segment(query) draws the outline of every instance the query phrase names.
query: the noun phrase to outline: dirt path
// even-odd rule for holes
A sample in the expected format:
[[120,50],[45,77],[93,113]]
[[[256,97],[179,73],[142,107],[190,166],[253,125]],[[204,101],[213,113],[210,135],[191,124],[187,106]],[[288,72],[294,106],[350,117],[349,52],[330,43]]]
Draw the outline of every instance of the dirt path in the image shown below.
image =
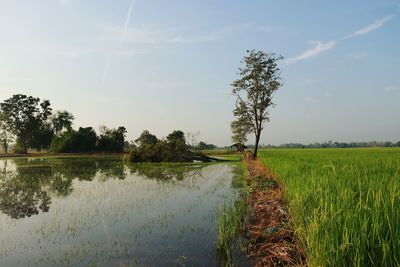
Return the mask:
[[258,160],[245,159],[249,174],[247,180],[250,190],[247,201],[250,211],[249,219],[246,224],[246,233],[248,241],[246,248],[248,254],[257,266],[306,266],[304,253],[294,236],[294,232],[290,228],[288,224],[288,210],[282,194],[283,188],[281,184],[277,182],[272,173]]

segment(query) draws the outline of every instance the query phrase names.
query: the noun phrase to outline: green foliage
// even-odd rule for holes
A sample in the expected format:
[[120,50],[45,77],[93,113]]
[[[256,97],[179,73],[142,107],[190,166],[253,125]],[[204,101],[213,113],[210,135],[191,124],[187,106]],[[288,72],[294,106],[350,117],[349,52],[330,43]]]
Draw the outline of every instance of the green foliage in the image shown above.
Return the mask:
[[11,142],[13,142],[14,138],[14,137],[12,134],[6,121],[6,117],[4,113],[0,112],[0,145],[1,147],[5,152],[7,154]]
[[54,152],[91,152],[96,150],[97,137],[96,133],[92,127],[88,127],[84,128],[80,127],[78,131],[72,130],[61,134],[55,137],[52,141],[50,150]]
[[208,158],[201,153],[197,151],[192,147],[186,143],[185,137],[183,132],[178,130],[173,132],[167,136],[166,140],[160,140],[154,135],[145,130],[141,135],[136,141],[139,145],[131,150],[129,156],[129,160],[133,162],[191,162],[194,160],[203,160]]
[[169,143],[184,142],[185,142],[185,136],[183,132],[179,130],[175,130],[166,137],[168,138],[166,138]]
[[50,148],[51,142],[54,136],[53,130],[52,130],[50,125],[46,123],[42,123],[39,127],[35,128],[32,134],[32,138],[30,139],[28,143],[28,147],[36,149],[38,151],[45,149],[46,150]]
[[11,132],[17,137],[21,152],[26,153],[29,146],[32,145],[39,147],[46,144],[39,143],[42,141],[47,142],[49,141],[47,140],[40,139],[40,141],[34,139],[38,136],[37,132],[46,127],[45,125],[48,118],[51,114],[52,110],[50,107],[50,102],[47,100],[40,102],[40,99],[35,97],[18,94],[8,99],[4,100],[0,105],[3,114],[6,122]]
[[144,145],[155,145],[159,141],[157,137],[149,132],[148,130],[144,130],[140,136],[135,141],[139,146]]
[[247,186],[245,179],[247,172],[246,168],[243,162],[237,164],[234,177],[232,179],[232,187],[241,189],[241,197],[233,203],[225,203],[223,207],[219,209],[217,217],[218,228],[217,231],[217,247],[220,253],[225,256],[226,266],[234,266],[232,251],[237,244],[239,234],[244,231],[245,223],[245,217],[247,213],[247,206],[246,202]]
[[248,120],[243,117],[239,116],[237,119],[231,122],[231,126],[232,136],[231,138],[233,143],[237,144],[238,146],[238,151],[244,152],[244,146],[248,139],[247,140],[247,135],[251,132],[252,126],[253,125],[249,124]]
[[309,266],[399,266],[400,259],[400,151],[397,147],[368,149],[275,149],[261,152],[260,157],[285,185],[285,195],[288,200],[293,228],[305,247]]
[[105,127],[102,128],[102,133],[101,133],[98,141],[96,150],[98,151],[107,152],[122,152],[124,148],[126,129],[126,128],[121,126],[116,129],[109,129]]
[[216,146],[212,144],[208,144],[202,141],[201,140],[197,146],[198,149],[201,150],[212,150],[218,147],[216,147]]
[[64,130],[68,131],[72,130],[72,121],[74,120],[74,116],[70,113],[69,112],[64,110],[65,111],[57,111],[56,113],[52,115],[50,119],[52,124],[53,130],[56,135],[60,133]]
[[236,98],[236,106],[233,112],[236,119],[232,124],[233,138],[241,143],[246,137],[247,133],[254,133],[255,137],[255,146],[253,156],[256,157],[260,138],[265,122],[269,120],[269,109],[274,105],[272,101],[273,95],[282,85],[280,75],[280,70],[276,62],[284,57],[262,51],[251,50],[246,52],[248,53],[243,60],[244,67],[240,68],[238,75],[241,77],[232,83],[233,88],[232,91]]

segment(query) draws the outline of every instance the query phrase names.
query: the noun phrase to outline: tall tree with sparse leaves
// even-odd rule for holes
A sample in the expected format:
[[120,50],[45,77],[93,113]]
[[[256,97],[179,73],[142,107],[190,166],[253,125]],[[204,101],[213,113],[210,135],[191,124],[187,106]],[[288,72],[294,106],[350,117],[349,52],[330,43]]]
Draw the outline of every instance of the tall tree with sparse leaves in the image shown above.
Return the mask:
[[269,109],[274,106],[272,99],[275,92],[283,85],[280,76],[280,69],[276,63],[284,57],[271,53],[261,51],[249,50],[244,58],[242,62],[244,66],[239,68],[238,74],[240,77],[232,83],[233,88],[232,91],[237,98],[235,108],[233,112],[237,122],[241,125],[247,125],[248,129],[247,133],[253,133],[255,137],[255,146],[252,157],[256,158],[260,139],[264,124],[270,120],[269,113]]

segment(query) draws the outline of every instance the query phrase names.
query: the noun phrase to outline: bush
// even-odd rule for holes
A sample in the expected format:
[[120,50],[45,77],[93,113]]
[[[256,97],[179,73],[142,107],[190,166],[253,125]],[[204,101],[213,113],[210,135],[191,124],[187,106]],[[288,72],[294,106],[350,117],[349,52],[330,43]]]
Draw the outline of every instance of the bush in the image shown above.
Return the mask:
[[168,135],[165,140],[158,140],[155,136],[146,131],[145,130],[137,140],[142,142],[139,142],[139,146],[132,149],[129,154],[129,160],[133,162],[191,162],[198,159],[200,160],[205,158],[201,153],[194,151],[191,146],[187,145],[182,131],[175,131]]

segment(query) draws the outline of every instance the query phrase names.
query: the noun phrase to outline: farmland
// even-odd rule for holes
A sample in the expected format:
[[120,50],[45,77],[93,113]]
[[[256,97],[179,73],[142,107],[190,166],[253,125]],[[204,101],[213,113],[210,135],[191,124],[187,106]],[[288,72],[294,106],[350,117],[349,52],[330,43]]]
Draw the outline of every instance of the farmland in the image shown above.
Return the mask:
[[[216,247],[218,235],[218,210],[225,205],[229,206],[238,199],[240,191],[234,163],[208,164],[131,164],[124,162],[120,156],[71,156],[67,157],[45,157],[0,159],[0,266],[185,266],[205,266],[216,265],[225,266],[225,257],[219,253]],[[239,255],[237,262],[242,259],[241,266],[245,264],[244,257]]]
[[300,240],[305,250],[309,266],[400,266],[400,148],[369,148],[367,149],[273,149],[261,151],[260,156],[263,163],[269,167],[276,177],[284,185],[284,194],[289,206],[291,226]]

